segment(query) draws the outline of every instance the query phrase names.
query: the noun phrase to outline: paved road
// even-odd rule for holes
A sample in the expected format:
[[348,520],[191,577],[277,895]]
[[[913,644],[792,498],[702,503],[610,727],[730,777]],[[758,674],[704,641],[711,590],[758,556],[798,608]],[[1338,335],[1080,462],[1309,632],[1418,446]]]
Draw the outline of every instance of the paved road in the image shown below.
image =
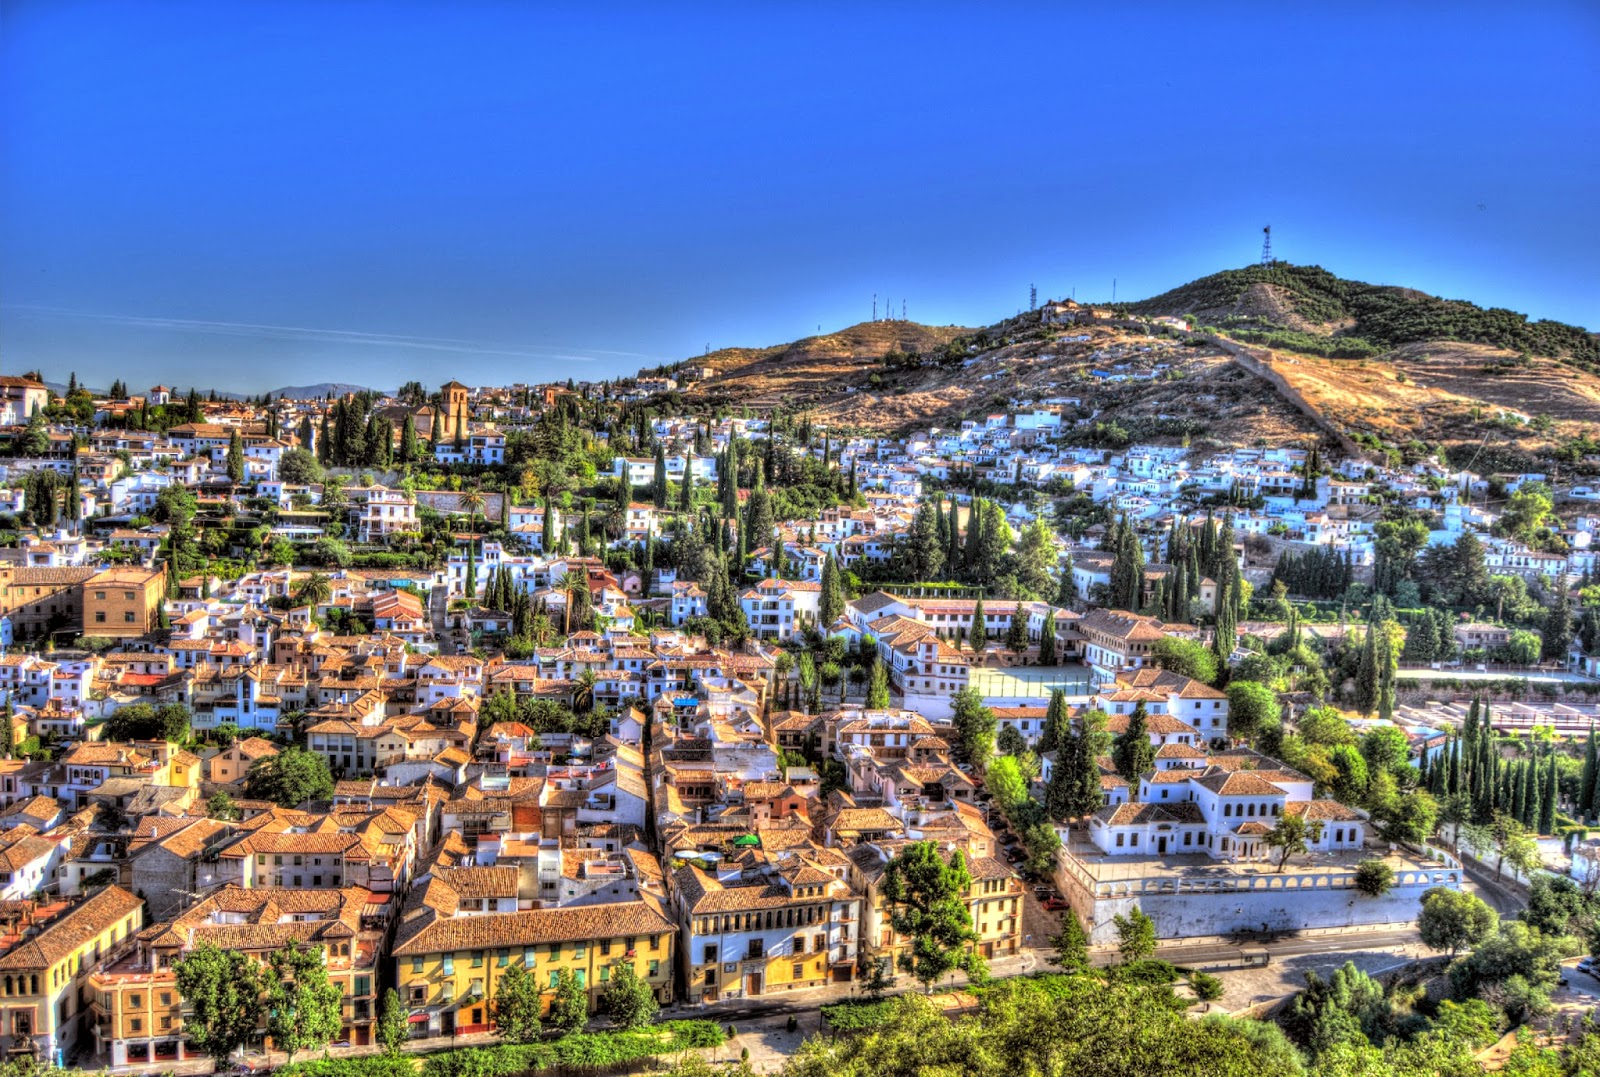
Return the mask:
[[[1170,944],[1157,946],[1156,957],[1180,966],[1197,966],[1231,963],[1239,959],[1242,950],[1265,949],[1274,960],[1291,957],[1390,948],[1418,943],[1421,938],[1415,929],[1383,929],[1368,931],[1353,931],[1330,935],[1296,936],[1265,943],[1247,942],[1240,944]],[[1120,960],[1116,953],[1098,952],[1091,958],[1095,965],[1108,965]]]
[[448,588],[444,585],[436,585],[431,588],[429,606],[433,632],[441,654],[452,655],[457,653],[454,636],[448,626]]
[[1467,889],[1491,906],[1504,918],[1513,917],[1528,905],[1525,893],[1517,884],[1501,879],[1497,879],[1493,871],[1469,859],[1461,857],[1468,883]]

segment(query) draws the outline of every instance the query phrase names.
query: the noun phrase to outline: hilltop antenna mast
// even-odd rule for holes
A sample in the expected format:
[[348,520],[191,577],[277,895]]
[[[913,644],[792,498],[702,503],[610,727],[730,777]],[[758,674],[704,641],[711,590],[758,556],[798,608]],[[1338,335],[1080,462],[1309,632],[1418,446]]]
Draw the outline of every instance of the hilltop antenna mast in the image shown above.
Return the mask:
[[1271,265],[1275,263],[1275,259],[1272,254],[1271,249],[1271,225],[1263,227],[1263,241],[1261,259],[1261,265]]
[[1037,290],[1036,285],[1030,284],[1030,311],[1037,309]]
[[904,298],[902,301],[902,321],[908,321],[906,312],[907,306],[906,301]]
[[877,322],[877,295],[875,292],[873,296],[872,317],[872,321]]
[[1112,303],[1115,304],[1116,300],[1116,295],[1117,281],[1115,277],[1113,280]]

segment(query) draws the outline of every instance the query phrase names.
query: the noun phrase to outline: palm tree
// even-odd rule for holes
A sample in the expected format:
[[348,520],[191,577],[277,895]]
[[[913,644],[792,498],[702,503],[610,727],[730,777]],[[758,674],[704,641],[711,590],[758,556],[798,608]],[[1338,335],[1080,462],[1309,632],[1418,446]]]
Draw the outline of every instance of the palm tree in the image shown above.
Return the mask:
[[462,493],[460,497],[460,504],[469,510],[469,532],[475,532],[477,515],[486,507],[486,498],[481,489],[475,487]]
[[331,600],[332,594],[331,580],[323,573],[313,573],[302,583],[296,594],[297,600],[302,604],[317,607]]
[[574,710],[580,713],[591,711],[594,706],[594,692],[596,680],[596,676],[592,669],[585,668],[576,679],[574,693]]

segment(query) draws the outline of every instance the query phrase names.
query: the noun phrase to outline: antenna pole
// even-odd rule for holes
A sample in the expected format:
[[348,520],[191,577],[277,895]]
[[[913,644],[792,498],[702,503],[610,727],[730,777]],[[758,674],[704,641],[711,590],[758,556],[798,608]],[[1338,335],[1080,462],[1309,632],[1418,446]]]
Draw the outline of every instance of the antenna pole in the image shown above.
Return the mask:
[[1272,265],[1275,261],[1271,249],[1271,225],[1263,227],[1263,241],[1261,259],[1261,265]]

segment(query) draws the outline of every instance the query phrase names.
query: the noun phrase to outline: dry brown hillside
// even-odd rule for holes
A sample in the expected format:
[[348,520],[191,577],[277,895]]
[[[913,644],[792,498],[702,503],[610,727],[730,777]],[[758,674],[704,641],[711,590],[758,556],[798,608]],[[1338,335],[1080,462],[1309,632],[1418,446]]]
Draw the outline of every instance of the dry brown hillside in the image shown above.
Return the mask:
[[1380,360],[1337,360],[1252,348],[1253,352],[1271,356],[1271,367],[1330,421],[1350,433],[1376,436],[1388,445],[1399,447],[1415,442],[1446,447],[1476,445],[1510,448],[1539,458],[1580,434],[1600,434],[1600,378],[1553,360],[1525,357],[1491,346],[1453,342],[1408,345],[1387,354]]
[[[688,392],[690,401],[725,406],[808,408],[816,418],[849,429],[886,433],[944,425],[1033,402],[1066,400],[1070,416],[1113,425],[1142,440],[1176,443],[1184,438],[1234,445],[1304,439],[1318,427],[1215,346],[1193,346],[1106,321],[1083,327],[1042,326],[1036,313],[982,330],[929,327],[900,322],[869,323],[781,347],[716,351],[704,361],[719,373]],[[965,345],[953,359],[944,347],[958,338]],[[1120,380],[1095,377],[1096,370],[1117,375]]]

